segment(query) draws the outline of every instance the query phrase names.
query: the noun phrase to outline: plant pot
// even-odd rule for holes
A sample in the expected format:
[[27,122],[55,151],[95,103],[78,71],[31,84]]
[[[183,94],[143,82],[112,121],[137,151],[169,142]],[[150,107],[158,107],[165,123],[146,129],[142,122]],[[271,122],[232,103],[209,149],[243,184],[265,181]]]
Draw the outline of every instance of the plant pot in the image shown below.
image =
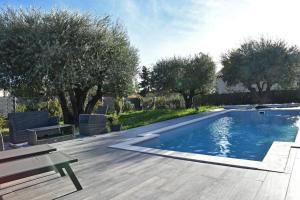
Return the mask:
[[116,131],[120,131],[121,129],[121,124],[116,124],[118,125],[112,125],[111,127],[111,131],[115,132]]

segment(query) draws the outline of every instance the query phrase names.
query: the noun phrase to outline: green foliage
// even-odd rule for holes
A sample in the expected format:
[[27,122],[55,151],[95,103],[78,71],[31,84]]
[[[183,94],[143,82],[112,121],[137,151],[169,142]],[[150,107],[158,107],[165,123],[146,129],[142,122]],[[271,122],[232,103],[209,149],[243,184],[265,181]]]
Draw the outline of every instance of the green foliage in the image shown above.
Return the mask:
[[127,101],[125,101],[124,104],[123,111],[126,112],[130,112],[134,110],[135,108],[134,104]]
[[22,103],[17,103],[16,108],[16,112],[26,112],[27,111],[27,107],[26,104]]
[[148,67],[143,66],[142,69],[141,73],[139,75],[141,79],[141,82],[139,84],[140,89],[140,93],[139,94],[144,97],[150,92],[151,86],[151,73],[149,69],[146,68]]
[[143,109],[153,109],[155,105],[154,106],[154,101],[153,97],[145,97],[143,98],[142,99],[142,105]]
[[166,109],[164,108],[173,109],[178,109],[182,107],[182,104],[180,103],[184,101],[183,98],[179,95],[174,94],[170,94],[166,96],[150,97],[146,97],[142,98],[142,103],[143,109]]
[[46,101],[31,99],[24,100],[24,98],[22,101],[17,103],[16,108],[16,112],[38,111],[45,110],[49,112],[50,116],[62,116],[62,111],[61,106],[58,100],[56,99],[50,99],[47,101]]
[[0,129],[2,130],[7,128],[8,127],[8,123],[7,125],[8,121],[7,118],[4,116],[0,115]]
[[120,124],[119,115],[113,114],[109,116],[108,117],[108,121],[110,125],[119,125]]
[[285,42],[280,40],[274,41],[261,38],[259,41],[251,40],[242,44],[239,48],[231,50],[222,57],[221,61],[224,67],[222,70],[223,80],[227,82],[228,85],[234,85],[238,83],[241,83],[252,92],[256,91],[260,93],[264,91],[270,92],[271,87],[275,84],[279,84],[281,88],[286,88],[291,85],[297,76],[297,71],[299,71],[300,57],[299,49],[295,46],[288,46]]
[[155,102],[155,108],[159,109],[163,109],[167,108],[167,99],[163,96],[161,97],[156,97]]
[[192,100],[195,95],[204,94],[211,92],[214,86],[215,74],[215,64],[212,59],[212,58],[205,54],[199,53],[192,57],[184,58],[176,57],[159,61],[153,68],[152,78],[153,88],[159,92],[163,91],[176,93],[180,93],[183,97],[186,104],[186,108],[190,108],[192,105]]
[[117,115],[118,115],[123,111],[124,103],[122,98],[115,98],[114,101],[114,107]]
[[215,106],[202,106],[197,109],[190,108],[188,109],[165,109],[147,110],[137,111],[129,113],[122,113],[120,116],[119,120],[122,124],[122,128],[124,129],[128,129],[132,128],[151,124],[157,122],[166,120],[185,116],[209,111],[221,107]]
[[57,116],[62,117],[62,111],[61,106],[58,100],[56,99],[50,99],[48,102],[47,109],[50,115],[53,116]]
[[120,24],[112,23],[109,17],[100,18],[69,11],[55,10],[46,13],[36,9],[26,10],[4,9],[0,14],[0,83],[4,89],[8,88],[20,95],[26,94],[31,90],[33,95],[42,93],[50,97],[57,96],[61,104],[65,122],[78,122],[78,117],[80,113],[91,113],[96,104],[106,92],[115,96],[124,96],[131,92],[133,87],[133,78],[137,72],[138,57],[136,49],[131,45],[126,32]]

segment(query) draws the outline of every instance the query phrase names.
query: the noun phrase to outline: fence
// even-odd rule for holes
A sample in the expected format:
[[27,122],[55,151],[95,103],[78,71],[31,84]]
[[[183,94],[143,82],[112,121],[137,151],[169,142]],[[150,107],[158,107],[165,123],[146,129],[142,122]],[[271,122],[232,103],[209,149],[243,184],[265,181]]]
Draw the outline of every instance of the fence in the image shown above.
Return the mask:
[[15,98],[13,97],[0,97],[0,115],[7,117],[8,113],[10,113],[15,111]]
[[196,106],[203,105],[227,105],[248,104],[257,104],[270,103],[268,104],[277,103],[299,103],[300,101],[300,90],[283,90],[281,91],[272,91],[268,93],[265,93],[259,96],[258,94],[252,93],[241,93],[219,94],[213,94],[201,96],[198,96],[194,98],[194,103]]

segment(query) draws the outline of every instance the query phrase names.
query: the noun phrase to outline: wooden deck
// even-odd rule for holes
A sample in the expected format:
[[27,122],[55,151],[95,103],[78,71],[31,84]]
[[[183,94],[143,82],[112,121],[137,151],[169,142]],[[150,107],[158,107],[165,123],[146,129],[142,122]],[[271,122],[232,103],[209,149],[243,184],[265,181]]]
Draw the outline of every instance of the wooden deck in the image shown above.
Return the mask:
[[252,170],[216,165],[200,163],[169,158],[109,148],[107,146],[126,140],[131,133],[127,135],[125,134],[110,134],[93,137],[87,137],[54,144],[53,146],[66,153],[80,160],[72,165],[74,170],[84,189],[77,192],[69,177],[61,177],[57,174],[53,173],[49,173],[6,184],[0,185],[0,194],[2,194],[4,199],[18,200],[25,199],[35,200],[56,199],[73,200],[94,199],[98,200],[113,199],[124,199],[128,200],[133,199],[151,200],[158,199],[171,199],[186,200],[190,199],[217,200],[250,200],[254,199],[263,200],[300,200],[300,191],[298,188],[300,184],[300,149],[294,148],[291,150],[285,173],[277,173],[264,171]]

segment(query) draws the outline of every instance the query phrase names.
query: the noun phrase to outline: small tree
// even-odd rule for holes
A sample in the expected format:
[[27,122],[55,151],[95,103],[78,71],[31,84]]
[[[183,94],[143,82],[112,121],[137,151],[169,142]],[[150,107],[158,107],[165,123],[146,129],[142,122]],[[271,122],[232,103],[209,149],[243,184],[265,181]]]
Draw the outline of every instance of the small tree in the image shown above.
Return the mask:
[[242,44],[239,48],[231,50],[222,57],[221,61],[224,67],[222,70],[223,80],[227,82],[228,85],[234,85],[241,82],[249,91],[256,92],[260,95],[264,92],[269,92],[271,88],[274,84],[278,84],[283,88],[289,87],[294,81],[297,74],[296,72],[299,68],[300,54],[298,48],[295,46],[288,46],[285,42],[280,40],[276,41],[268,40],[262,38],[258,41],[252,40]]
[[146,69],[148,68],[144,66],[143,65],[141,73],[139,75],[141,79],[141,82],[139,83],[140,91],[140,95],[144,97],[150,92],[151,74],[150,70]]
[[215,64],[210,56],[200,53],[192,57],[186,58],[176,57],[168,59],[164,59],[156,63],[153,69],[153,73],[152,77],[153,87],[157,91],[165,91],[169,92],[180,93],[183,97],[185,101],[186,108],[192,107],[193,101],[193,96],[204,94],[209,92],[213,89],[214,85],[215,75]]

